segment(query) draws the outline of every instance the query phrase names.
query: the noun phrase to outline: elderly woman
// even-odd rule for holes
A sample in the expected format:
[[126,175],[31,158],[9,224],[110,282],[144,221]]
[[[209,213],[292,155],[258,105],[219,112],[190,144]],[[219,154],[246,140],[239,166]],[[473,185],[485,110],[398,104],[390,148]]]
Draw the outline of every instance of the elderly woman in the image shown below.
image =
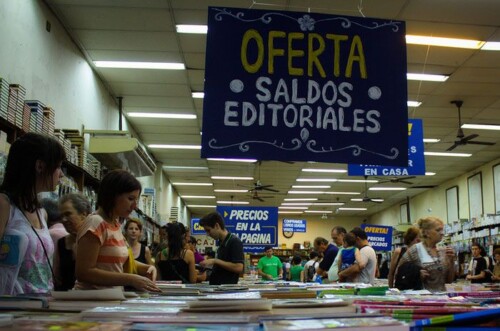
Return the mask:
[[[422,241],[412,246],[404,255],[399,262],[398,267],[406,262],[410,262],[421,267],[420,275],[424,288],[430,291],[446,291],[445,283],[451,283],[454,279],[454,259],[455,255],[454,251],[450,246],[439,250],[436,245],[442,240],[444,225],[443,221],[435,217],[427,217],[418,220],[417,224],[420,230]],[[396,276],[398,271],[396,269]]]

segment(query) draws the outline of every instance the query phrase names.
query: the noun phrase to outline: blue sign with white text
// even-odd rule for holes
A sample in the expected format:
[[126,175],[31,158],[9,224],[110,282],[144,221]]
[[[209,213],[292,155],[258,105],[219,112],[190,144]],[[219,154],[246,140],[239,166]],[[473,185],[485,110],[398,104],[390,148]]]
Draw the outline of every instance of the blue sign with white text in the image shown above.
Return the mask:
[[425,162],[423,136],[423,124],[421,119],[408,119],[408,143],[409,147],[408,152],[408,167],[397,167],[356,164],[348,164],[348,176],[404,176],[425,175]]
[[190,231],[192,235],[204,235],[207,233],[203,230],[205,229],[199,224],[199,218],[192,218],[191,221],[191,226]]
[[289,11],[275,11],[231,8],[209,7],[205,76],[201,157],[240,158],[267,160],[311,161],[406,166],[408,161],[407,120],[407,96],[405,22],[401,21]]
[[306,232],[306,220],[287,219],[283,219],[283,232]]
[[374,250],[379,251],[387,251],[392,250],[392,232],[393,228],[389,226],[380,226],[363,224],[361,227],[367,234],[370,245]]
[[278,207],[247,207],[225,206],[217,206],[217,212],[223,216],[226,228],[239,237],[243,244],[245,252],[262,252],[264,246],[277,246],[278,212]]

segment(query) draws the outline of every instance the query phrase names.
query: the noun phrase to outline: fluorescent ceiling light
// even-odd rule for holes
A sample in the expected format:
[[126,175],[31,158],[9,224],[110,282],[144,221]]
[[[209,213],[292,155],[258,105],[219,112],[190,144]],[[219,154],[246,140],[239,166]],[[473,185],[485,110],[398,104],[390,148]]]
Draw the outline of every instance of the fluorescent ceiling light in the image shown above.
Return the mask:
[[189,199],[189,198],[206,199],[214,199],[217,197],[213,196],[208,196],[192,195],[182,195],[181,198],[185,198]]
[[163,169],[172,170],[208,170],[208,167],[204,167],[188,166],[163,166]]
[[299,178],[295,180],[298,182],[337,182],[337,179],[329,178]]
[[188,208],[216,208],[216,206],[214,205],[187,205]]
[[213,184],[211,183],[200,183],[182,182],[175,182],[171,184],[175,186],[213,186]]
[[317,198],[285,198],[284,201],[316,201],[319,199]]
[[331,188],[331,186],[325,185],[292,185],[292,188],[309,189],[327,189]]
[[251,177],[246,177],[228,176],[212,176],[211,179],[224,180],[252,180],[255,178]]
[[307,206],[280,206],[277,208],[282,209],[299,210],[304,210],[310,208]]
[[204,92],[192,92],[192,98],[204,98]]
[[314,210],[307,210],[304,212],[309,213],[315,213],[326,214],[330,214],[334,212],[328,210],[327,211],[315,210]]
[[383,187],[379,186],[377,187],[373,187],[369,188],[369,190],[374,191],[403,191],[407,189],[408,188],[402,187]]
[[187,145],[167,144],[149,144],[148,146],[149,148],[166,149],[201,149],[201,145]]
[[300,211],[292,211],[282,210],[278,210],[278,214],[301,214],[304,212]]
[[182,33],[201,34],[207,34],[208,29],[208,25],[187,25],[180,24],[176,25],[176,30],[178,33]]
[[236,162],[240,162],[253,163],[258,161],[255,159],[241,159],[223,158],[207,158],[208,161],[219,161]]
[[[363,199],[361,198],[352,198],[349,200],[356,202],[363,202]],[[374,198],[370,199],[370,201],[378,202],[382,202],[385,200],[383,199],[379,199]]]
[[237,189],[214,189],[214,192],[229,193],[247,193],[248,191],[249,190]]
[[217,204],[233,204],[246,205],[250,203],[247,201],[217,201]]
[[343,169],[319,169],[309,168],[305,168],[301,170],[304,172],[309,172],[326,173],[347,173],[347,170]]
[[442,75],[428,74],[408,73],[407,74],[407,79],[410,80],[427,81],[431,81],[442,82],[446,81],[449,77],[448,75]]
[[437,174],[434,172],[425,172],[425,175],[428,176],[433,176]]
[[341,207],[339,208],[338,209],[338,210],[345,211],[363,211],[367,210],[367,208],[363,208],[359,207],[361,208],[345,207]]
[[326,192],[322,191],[296,191],[292,190],[287,192],[289,193],[287,194],[326,194]]
[[361,193],[359,192],[341,192],[335,191],[337,192],[326,192],[326,194],[339,195],[357,195]]
[[429,45],[433,46],[450,47],[460,48],[475,49],[479,49],[484,45],[485,41],[462,39],[451,38],[437,37],[432,37],[413,35],[406,35],[406,43],[408,44]]
[[316,206],[339,206],[344,205],[344,203],[338,202],[334,202],[330,203],[314,203],[311,205]]
[[284,202],[280,205],[285,206],[309,206],[313,203],[311,202]]
[[500,125],[496,125],[480,124],[464,124],[460,127],[466,129],[473,129],[490,130],[500,130]]
[[421,102],[415,101],[407,101],[407,106],[410,107],[419,107],[421,104]]
[[482,50],[487,50],[500,51],[500,42],[486,42],[481,49]]
[[153,62],[140,62],[118,61],[94,61],[95,67],[104,68],[114,68],[137,69],[150,69],[173,70],[184,70],[186,66],[182,63],[175,63]]
[[192,114],[185,114],[163,113],[147,113],[135,112],[131,112],[126,114],[128,117],[143,118],[154,118],[175,119],[196,119],[197,117],[196,115]]
[[438,143],[440,140],[441,139],[433,138],[424,138],[423,141],[425,143]]
[[469,153],[460,153],[442,152],[424,152],[424,155],[431,156],[439,156],[458,157],[469,157],[473,155]]
[[378,183],[378,180],[373,180],[355,179],[339,179],[336,181],[346,183]]

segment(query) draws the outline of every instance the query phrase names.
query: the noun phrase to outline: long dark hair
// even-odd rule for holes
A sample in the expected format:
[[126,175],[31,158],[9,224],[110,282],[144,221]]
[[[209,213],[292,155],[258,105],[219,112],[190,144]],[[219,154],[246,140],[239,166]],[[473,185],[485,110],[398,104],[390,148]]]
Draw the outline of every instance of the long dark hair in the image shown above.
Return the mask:
[[166,225],[168,245],[168,259],[176,257],[180,257],[181,251],[184,249],[186,229],[182,223],[173,222]]
[[97,199],[97,203],[107,217],[110,217],[114,207],[116,198],[122,194],[132,192],[137,190],[141,191],[142,189],[140,182],[130,173],[124,170],[114,170],[106,174],[102,180],[99,187]]
[[34,133],[26,133],[14,142],[10,148],[4,175],[4,179],[0,187],[0,191],[6,193],[14,204],[19,208],[29,212],[33,212],[40,207],[40,203],[37,197],[36,186],[37,172],[36,163],[39,159],[43,164],[42,170],[38,175],[44,179],[45,183],[52,183],[54,172],[66,158],[66,154],[61,144],[54,138],[40,134]]

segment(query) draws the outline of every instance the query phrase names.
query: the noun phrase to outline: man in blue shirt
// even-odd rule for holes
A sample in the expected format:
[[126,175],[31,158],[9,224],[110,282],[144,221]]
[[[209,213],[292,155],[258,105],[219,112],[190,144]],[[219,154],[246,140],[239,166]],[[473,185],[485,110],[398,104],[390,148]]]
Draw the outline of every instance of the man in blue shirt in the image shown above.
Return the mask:
[[336,257],[338,252],[338,248],[323,237],[316,237],[314,241],[314,248],[318,253],[323,254],[323,258],[319,264],[316,272],[317,276],[315,277],[328,278],[328,271]]

